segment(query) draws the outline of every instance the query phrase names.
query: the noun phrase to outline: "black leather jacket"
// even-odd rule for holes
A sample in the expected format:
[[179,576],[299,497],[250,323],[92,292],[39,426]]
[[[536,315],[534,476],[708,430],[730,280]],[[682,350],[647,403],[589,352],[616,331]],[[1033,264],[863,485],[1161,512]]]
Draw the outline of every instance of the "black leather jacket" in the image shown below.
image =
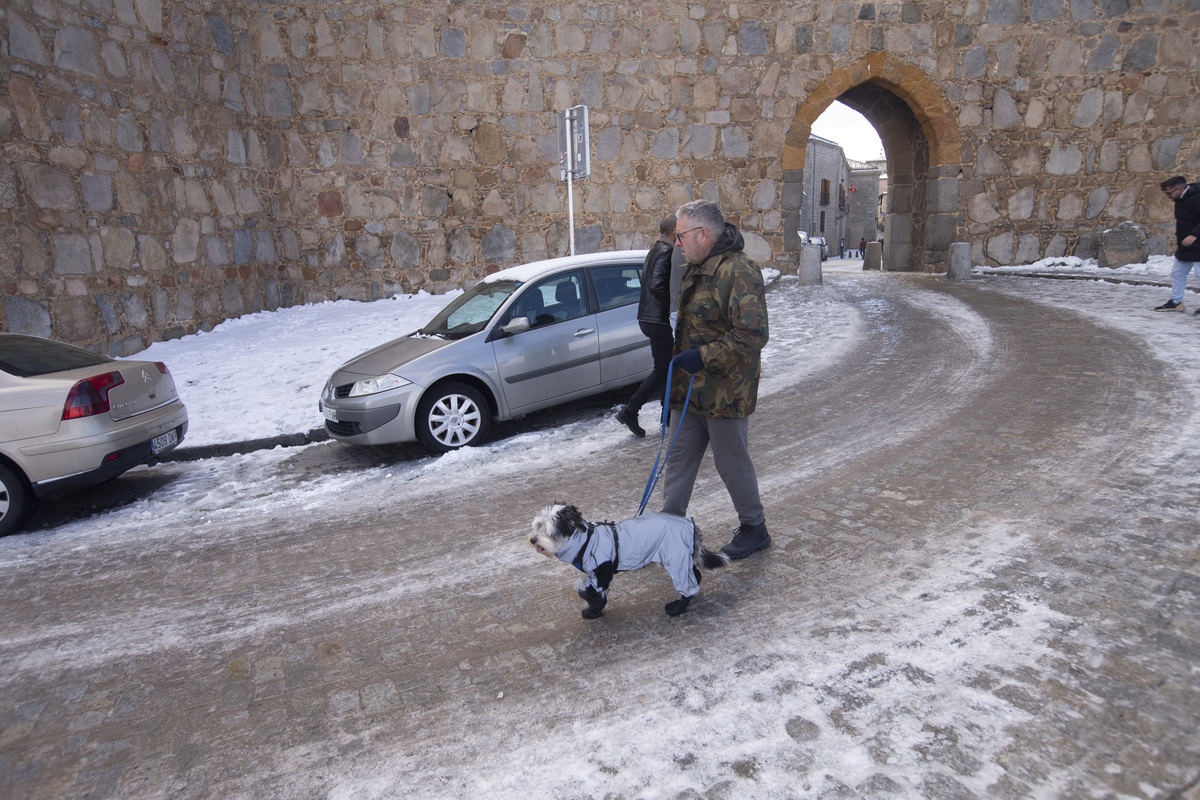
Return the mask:
[[670,324],[669,315],[671,310],[670,295],[670,280],[673,245],[660,238],[652,246],[646,256],[641,281],[641,293],[638,311],[638,321],[663,324]]
[[[1178,200],[1174,201],[1174,213],[1176,221],[1176,233],[1177,247],[1176,256],[1180,261],[1191,262],[1200,261],[1200,183],[1188,184],[1187,192]],[[1185,246],[1181,241],[1190,235],[1198,237],[1191,245]]]

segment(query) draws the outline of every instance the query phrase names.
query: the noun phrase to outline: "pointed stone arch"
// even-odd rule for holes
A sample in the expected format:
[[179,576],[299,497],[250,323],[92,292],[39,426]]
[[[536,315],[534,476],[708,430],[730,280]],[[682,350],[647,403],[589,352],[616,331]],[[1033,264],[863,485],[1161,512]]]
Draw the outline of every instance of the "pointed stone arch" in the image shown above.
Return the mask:
[[785,248],[798,249],[797,225],[802,199],[807,144],[813,123],[836,99],[862,114],[877,130],[884,146],[888,168],[888,206],[885,221],[884,269],[939,272],[947,268],[949,245],[956,240],[958,217],[958,181],[962,162],[960,134],[957,120],[941,89],[915,65],[890,53],[876,52],[852,65],[836,68],[817,84],[798,108],[785,139],[782,156],[788,220],[785,226]]

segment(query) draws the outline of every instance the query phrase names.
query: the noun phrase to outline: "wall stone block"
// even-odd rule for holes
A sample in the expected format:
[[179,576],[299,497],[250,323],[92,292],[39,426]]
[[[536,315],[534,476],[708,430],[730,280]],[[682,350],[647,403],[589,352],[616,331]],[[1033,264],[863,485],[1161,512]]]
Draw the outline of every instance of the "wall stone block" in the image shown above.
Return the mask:
[[[895,201],[920,202],[921,231],[903,241],[917,268],[940,269],[939,243],[975,236],[978,259],[1095,252],[1099,221],[1124,217],[1164,224],[1154,188],[1164,175],[1200,169],[1194,126],[1200,125],[1199,20],[1185,10],[1175,19],[1124,0],[999,0],[961,4],[743,4],[720,15],[695,3],[668,18],[645,6],[566,4],[478,13],[444,2],[383,6],[370,14],[339,0],[298,15],[284,6],[144,0],[93,3],[85,10],[68,0],[14,0],[0,27],[8,48],[0,69],[0,274],[48,311],[53,336],[69,329],[87,346],[114,351],[213,325],[238,305],[221,296],[234,286],[245,310],[335,296],[371,298],[390,288],[450,287],[476,277],[461,265],[484,258],[524,260],[567,252],[568,234],[552,114],[582,101],[591,107],[593,175],[577,186],[577,249],[647,245],[661,211],[701,195],[719,200],[770,258],[794,260],[783,214],[796,208],[801,185],[784,177],[802,174],[809,125],[836,97],[873,87],[891,102],[872,112],[896,170],[918,172],[892,189]],[[132,292],[149,304],[145,329],[131,328],[122,294]],[[109,331],[92,295],[107,297],[121,330]],[[55,304],[64,296],[88,301],[88,314],[68,314]]]
[[89,238],[81,234],[69,233],[53,233],[51,237],[53,252],[52,272],[56,275],[72,275],[87,274],[93,272],[93,258]]
[[[122,323],[112,303],[107,296],[98,293],[93,295],[94,306],[104,324],[108,334],[116,334],[122,329]],[[85,303],[77,303],[72,305],[60,304],[58,308],[61,314],[69,315],[83,319],[88,315],[89,309]]]
[[10,295],[4,298],[3,306],[4,318],[4,329],[10,332],[50,338],[52,332],[51,317],[48,309],[39,302],[25,297]]
[[126,326],[138,329],[146,329],[149,324],[149,318],[142,296],[133,292],[126,292],[121,295],[121,306],[124,313]]

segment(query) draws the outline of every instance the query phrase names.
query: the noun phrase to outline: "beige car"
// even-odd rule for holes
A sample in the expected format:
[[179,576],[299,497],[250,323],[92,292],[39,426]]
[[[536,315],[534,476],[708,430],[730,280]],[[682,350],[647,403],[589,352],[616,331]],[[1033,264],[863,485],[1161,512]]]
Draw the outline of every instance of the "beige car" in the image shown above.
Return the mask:
[[0,332],[0,536],[17,530],[29,519],[38,501],[109,480],[138,465],[155,463],[160,455],[183,441],[189,418],[166,365],[156,362],[114,359],[49,339]]

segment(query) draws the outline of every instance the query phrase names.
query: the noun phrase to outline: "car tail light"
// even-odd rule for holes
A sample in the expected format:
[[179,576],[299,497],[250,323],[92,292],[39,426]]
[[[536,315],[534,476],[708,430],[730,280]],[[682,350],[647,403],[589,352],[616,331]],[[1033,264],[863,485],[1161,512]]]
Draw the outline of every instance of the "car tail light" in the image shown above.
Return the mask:
[[111,389],[124,383],[124,379],[119,372],[114,371],[79,381],[72,388],[66,400],[62,415],[63,420],[80,418],[108,412],[110,408],[108,394]]
[[170,374],[169,370],[166,364],[162,362],[154,362],[156,366],[159,370],[161,374],[165,376]]

